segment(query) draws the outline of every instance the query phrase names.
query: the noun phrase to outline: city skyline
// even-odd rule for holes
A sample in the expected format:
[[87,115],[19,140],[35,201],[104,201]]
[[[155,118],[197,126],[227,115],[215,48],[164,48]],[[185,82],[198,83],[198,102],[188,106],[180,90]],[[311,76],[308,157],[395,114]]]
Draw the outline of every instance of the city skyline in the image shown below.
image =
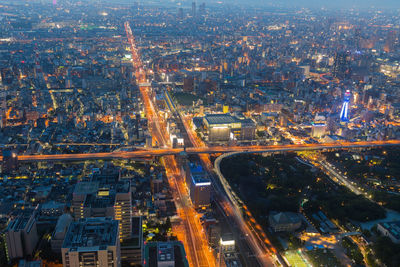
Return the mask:
[[261,1],[129,1],[21,0],[0,2],[0,266],[40,267],[45,266],[151,267],[288,266],[304,267],[331,266],[399,267],[400,234],[400,39],[398,3],[394,1]]

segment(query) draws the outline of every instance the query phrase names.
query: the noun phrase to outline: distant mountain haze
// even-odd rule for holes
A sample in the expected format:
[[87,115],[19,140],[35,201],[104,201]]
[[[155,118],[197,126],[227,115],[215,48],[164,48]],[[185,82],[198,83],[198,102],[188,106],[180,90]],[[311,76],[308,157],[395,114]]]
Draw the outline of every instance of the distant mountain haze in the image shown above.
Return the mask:
[[[253,7],[257,5],[261,7],[266,7],[270,6],[279,7],[295,7],[320,8],[324,7],[327,8],[346,9],[350,8],[363,9],[378,9],[382,8],[387,9],[400,9],[400,0],[82,0],[56,0],[60,3],[65,2],[78,2],[80,1],[90,3],[97,3],[101,2],[105,3],[132,4],[136,2],[144,4],[158,4],[171,6],[175,5],[190,6],[192,2],[213,4],[232,4],[244,6],[248,5]],[[29,3],[40,2],[44,3],[49,2],[50,4],[54,0],[0,0],[0,3],[21,3],[25,2]]]
[[[369,8],[373,7],[382,8],[400,8],[400,0],[244,0],[221,0],[220,2],[227,3],[232,2],[230,3],[242,4],[246,3],[253,4],[291,7],[314,7],[318,8],[320,7],[347,8]],[[199,0],[196,2],[218,2],[214,0],[203,1]]]
[[[294,7],[313,7],[318,8],[322,7],[333,8],[370,8],[374,7],[379,8],[400,8],[400,0],[193,0],[198,3],[204,2],[207,3],[214,3],[221,2],[226,4],[233,3],[243,5],[249,4],[252,5],[256,4],[262,6],[271,6]],[[162,0],[164,1],[159,0],[159,2],[182,3],[185,4],[189,2],[194,2],[191,0]],[[144,3],[149,2],[158,2],[157,0],[140,0],[138,1]]]

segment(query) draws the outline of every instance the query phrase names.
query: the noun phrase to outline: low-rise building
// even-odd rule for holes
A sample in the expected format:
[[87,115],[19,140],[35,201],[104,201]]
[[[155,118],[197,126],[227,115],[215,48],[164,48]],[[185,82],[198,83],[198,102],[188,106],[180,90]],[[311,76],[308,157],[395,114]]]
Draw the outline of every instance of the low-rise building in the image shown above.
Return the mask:
[[300,228],[302,223],[302,219],[301,218],[298,214],[291,212],[286,212],[274,213],[272,212],[269,217],[269,224],[272,229],[276,232],[285,232],[294,231]]
[[253,120],[244,117],[241,119],[235,116],[228,114],[208,114],[203,118],[203,123],[208,133],[208,142],[226,142],[231,139],[244,140],[252,140],[255,138],[255,134],[256,126]]
[[379,223],[377,225],[377,230],[383,235],[388,237],[395,243],[400,243],[400,221],[395,221],[391,222],[387,222]]

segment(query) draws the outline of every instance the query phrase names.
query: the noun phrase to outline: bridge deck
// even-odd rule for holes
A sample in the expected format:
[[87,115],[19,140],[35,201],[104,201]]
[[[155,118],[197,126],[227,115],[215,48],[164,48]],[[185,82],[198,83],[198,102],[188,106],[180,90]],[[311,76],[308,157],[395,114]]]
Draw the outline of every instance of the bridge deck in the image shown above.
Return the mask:
[[375,141],[349,142],[317,144],[298,144],[282,145],[260,146],[243,146],[193,147],[184,149],[182,148],[158,148],[129,151],[120,151],[101,153],[62,154],[42,155],[18,155],[18,161],[43,161],[66,160],[112,159],[119,159],[150,158],[155,156],[176,155],[184,151],[188,154],[200,154],[204,153],[211,154],[218,153],[241,152],[255,153],[270,152],[298,151],[307,150],[341,149],[356,148],[368,148],[386,146],[395,146],[400,145],[400,140],[391,140],[387,141]]

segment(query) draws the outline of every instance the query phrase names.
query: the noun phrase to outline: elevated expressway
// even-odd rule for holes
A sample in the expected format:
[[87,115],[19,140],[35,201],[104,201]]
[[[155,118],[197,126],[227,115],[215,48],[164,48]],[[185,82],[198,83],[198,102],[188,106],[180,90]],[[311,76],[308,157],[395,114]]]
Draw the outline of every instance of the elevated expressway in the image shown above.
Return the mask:
[[370,148],[386,146],[395,146],[400,145],[400,140],[390,140],[386,141],[372,141],[350,142],[341,142],[318,144],[296,144],[280,145],[258,146],[226,146],[204,147],[176,148],[157,148],[129,151],[119,151],[99,153],[58,154],[36,155],[18,155],[18,160],[21,161],[74,161],[106,159],[129,159],[150,158],[154,157],[180,154],[185,151],[188,154],[213,154],[239,152],[257,153],[270,152],[300,151],[307,150],[321,150],[340,149],[363,148]]

